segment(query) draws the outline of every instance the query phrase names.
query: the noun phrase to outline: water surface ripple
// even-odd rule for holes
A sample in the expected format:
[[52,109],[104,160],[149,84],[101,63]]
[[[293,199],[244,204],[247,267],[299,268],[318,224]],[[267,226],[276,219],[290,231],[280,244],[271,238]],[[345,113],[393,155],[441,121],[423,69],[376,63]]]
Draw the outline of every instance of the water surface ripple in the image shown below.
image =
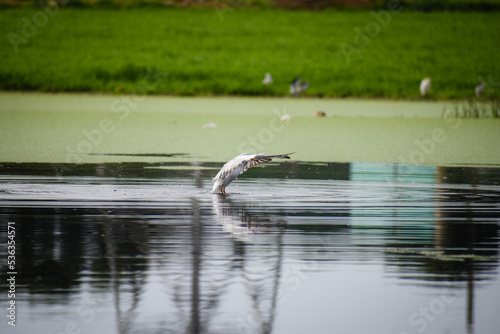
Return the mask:
[[[212,178],[220,164],[195,164],[116,164],[82,165],[77,168],[62,165],[4,164],[0,169],[0,190],[1,244],[7,244],[6,222],[14,222],[16,230],[16,284],[17,326],[22,333],[58,333],[68,331],[119,333],[443,333],[493,333],[500,325],[499,235],[500,219],[500,170],[495,168],[420,167],[395,165],[282,163],[251,169],[228,187],[226,196],[210,194]],[[7,305],[7,267],[2,265],[0,303]],[[7,258],[7,247],[1,247],[1,256]],[[8,327],[5,318],[0,324],[1,330]]]

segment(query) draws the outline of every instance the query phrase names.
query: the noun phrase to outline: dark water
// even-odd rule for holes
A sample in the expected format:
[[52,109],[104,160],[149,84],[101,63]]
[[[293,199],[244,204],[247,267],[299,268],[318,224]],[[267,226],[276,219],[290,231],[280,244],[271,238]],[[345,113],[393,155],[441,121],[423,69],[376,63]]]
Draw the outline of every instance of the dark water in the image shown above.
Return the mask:
[[[149,164],[129,163],[73,166],[41,164],[3,164],[0,168],[0,257],[0,301],[2,310],[0,328],[2,333],[375,333],[496,333],[500,327],[499,229],[500,225],[500,168],[459,168],[411,167],[394,165],[286,163],[251,169],[227,188],[228,196],[210,194],[211,180],[220,164]],[[7,257],[8,221],[15,229],[15,298],[9,298]],[[8,325],[7,306],[15,299],[16,313],[16,329]]]

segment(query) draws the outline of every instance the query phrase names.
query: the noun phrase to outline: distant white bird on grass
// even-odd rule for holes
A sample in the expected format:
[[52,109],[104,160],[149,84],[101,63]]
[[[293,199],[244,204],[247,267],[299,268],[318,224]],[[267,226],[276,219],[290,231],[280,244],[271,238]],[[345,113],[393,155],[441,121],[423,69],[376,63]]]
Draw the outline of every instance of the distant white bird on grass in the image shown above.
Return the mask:
[[308,87],[309,86],[309,82],[301,82],[301,78],[300,77],[296,77],[290,84],[290,93],[292,96],[296,96],[300,95],[301,92],[305,91]]
[[213,129],[217,127],[217,124],[213,122],[209,122],[211,123],[207,123],[203,125],[203,129]]
[[478,99],[482,94],[485,88],[485,84],[483,81],[481,84],[475,87],[475,94]]
[[272,83],[273,83],[273,79],[270,73],[266,73],[264,79],[262,80],[262,84],[264,85],[268,85]]
[[256,154],[252,155],[248,153],[243,153],[227,162],[213,179],[214,185],[211,193],[217,193],[226,194],[225,189],[230,183],[249,168],[272,161],[273,158],[290,159],[289,155],[294,153],[278,155],[264,155],[264,153]]
[[426,96],[429,92],[431,88],[431,78],[427,77],[422,80],[420,86],[420,91],[422,96]]
[[291,116],[287,114],[285,114],[279,119],[283,122],[289,122],[291,118]]

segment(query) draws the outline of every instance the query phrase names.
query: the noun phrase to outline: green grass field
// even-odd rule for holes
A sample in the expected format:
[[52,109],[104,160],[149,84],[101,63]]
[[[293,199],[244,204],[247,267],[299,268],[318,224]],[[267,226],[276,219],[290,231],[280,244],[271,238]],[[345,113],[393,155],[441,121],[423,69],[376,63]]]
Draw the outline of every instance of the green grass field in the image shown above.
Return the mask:
[[[0,90],[78,91],[186,95],[258,95],[275,96],[288,95],[288,84],[297,75],[310,82],[307,96],[417,98],[421,79],[428,76],[432,78],[431,98],[444,99],[465,98],[474,94],[474,88],[483,79],[487,81],[486,98],[500,98],[500,63],[498,59],[500,48],[500,13],[433,12],[429,13],[405,11],[384,16],[379,23],[369,11],[288,11],[276,9],[183,9],[165,8],[105,9],[101,8],[85,9],[64,8],[50,16],[40,9],[17,8],[0,10]],[[271,86],[262,86],[261,81],[267,71],[275,78]],[[356,31],[364,31],[366,38]]]

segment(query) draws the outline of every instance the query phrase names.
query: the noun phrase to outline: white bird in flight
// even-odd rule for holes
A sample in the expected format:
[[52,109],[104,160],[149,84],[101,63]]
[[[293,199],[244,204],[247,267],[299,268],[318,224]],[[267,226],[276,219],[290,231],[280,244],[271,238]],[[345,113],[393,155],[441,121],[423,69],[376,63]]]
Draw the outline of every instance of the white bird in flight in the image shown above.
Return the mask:
[[248,153],[243,153],[227,162],[213,179],[214,185],[211,193],[217,193],[226,194],[225,189],[230,183],[249,168],[264,163],[270,162],[274,158],[290,159],[289,155],[294,153],[278,155],[264,155],[264,153],[256,154],[252,155]]
[[431,88],[431,78],[427,77],[422,80],[420,86],[420,91],[422,96],[426,96],[429,92]]

